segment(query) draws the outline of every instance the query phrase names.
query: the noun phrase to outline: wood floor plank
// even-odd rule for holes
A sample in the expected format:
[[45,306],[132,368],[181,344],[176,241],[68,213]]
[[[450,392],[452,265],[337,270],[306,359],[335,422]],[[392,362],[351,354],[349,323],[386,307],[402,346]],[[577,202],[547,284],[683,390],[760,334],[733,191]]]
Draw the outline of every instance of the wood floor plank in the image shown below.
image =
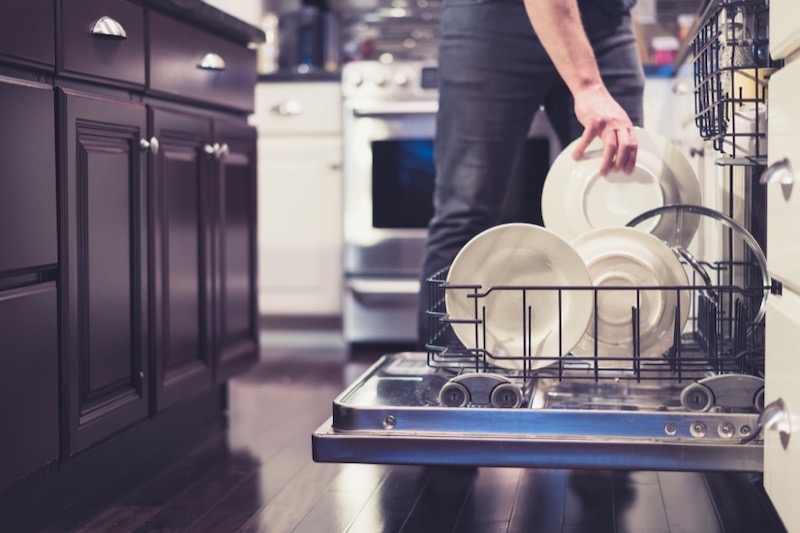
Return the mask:
[[498,529],[500,523],[504,523],[507,528],[510,521],[516,499],[518,489],[523,470],[518,468],[480,468],[472,484],[471,490],[465,502],[456,527],[456,531],[481,531],[485,528]]
[[776,514],[764,491],[760,476],[754,475],[715,472],[705,474],[705,479],[723,528],[726,533],[741,533],[757,531],[761,533],[785,532],[785,528]]
[[239,530],[243,533],[259,532],[264,533],[289,533],[317,503],[327,491],[331,483],[336,479],[342,468],[340,464],[329,464],[307,463],[304,467],[282,490],[263,507],[250,518]]
[[430,469],[420,466],[409,466],[405,465],[392,467],[382,484],[377,487],[348,528],[346,533],[398,533],[406,521],[411,510],[419,499],[430,476]]
[[723,529],[717,518],[716,513],[705,483],[703,474],[694,472],[659,472],[658,474],[667,520],[671,533],[693,533],[699,531],[706,533],[723,533]]
[[591,526],[596,532],[614,532],[614,502],[613,479],[609,471],[603,470],[574,470],[569,473],[566,486],[564,509],[563,526]]
[[568,471],[551,469],[526,469],[522,475],[508,531],[512,533],[529,533],[534,523],[539,531],[562,531],[565,497]]
[[613,509],[615,517],[616,531],[620,533],[669,533],[670,529],[667,519],[659,483],[642,483],[630,482],[620,477],[615,477],[613,487]]
[[456,525],[467,496],[470,492],[472,483],[477,474],[478,469],[470,467],[437,466],[431,468],[430,478],[423,490],[418,501],[411,511],[406,522],[402,527],[400,531],[404,533],[437,533],[452,532]]

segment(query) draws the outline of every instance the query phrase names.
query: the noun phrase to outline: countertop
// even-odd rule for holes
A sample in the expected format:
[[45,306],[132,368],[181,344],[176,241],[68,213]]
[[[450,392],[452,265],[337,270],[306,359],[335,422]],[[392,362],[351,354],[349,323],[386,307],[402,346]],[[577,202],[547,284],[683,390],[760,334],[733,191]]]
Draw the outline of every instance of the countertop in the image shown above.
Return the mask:
[[200,0],[141,0],[144,4],[164,12],[180,17],[237,42],[248,45],[260,43],[265,41],[265,34],[261,29],[243,21]]

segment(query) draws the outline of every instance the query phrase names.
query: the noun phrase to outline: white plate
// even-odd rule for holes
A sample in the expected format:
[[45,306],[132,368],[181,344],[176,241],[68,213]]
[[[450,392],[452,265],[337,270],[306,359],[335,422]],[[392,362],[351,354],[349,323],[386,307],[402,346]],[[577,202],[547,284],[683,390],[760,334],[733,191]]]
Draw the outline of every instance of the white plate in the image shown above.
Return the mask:
[[[542,194],[542,213],[544,225],[567,240],[573,239],[592,229],[607,227],[624,226],[638,215],[653,208],[673,204],[701,204],[701,194],[699,182],[688,160],[674,145],[658,135],[635,127],[638,144],[637,162],[631,174],[611,171],[604,177],[599,174],[603,143],[597,138],[590,144],[582,158],[576,161],[572,156],[577,140],[565,148],[552,164],[544,184]],[[674,240],[677,232],[681,244],[687,248],[697,229],[696,216],[693,225],[685,222],[678,228],[674,215],[663,215],[638,227],[665,240]]]
[[[641,357],[659,357],[673,345],[675,309],[680,301],[679,330],[683,330],[689,315],[690,290],[639,290],[608,290],[597,291],[597,335],[593,316],[583,337],[572,350],[575,356],[593,356],[597,338],[598,363],[603,366],[626,367],[626,362],[618,360],[602,361],[603,357],[629,357],[633,356],[632,310],[638,299],[640,352]],[[595,287],[674,286],[688,287],[689,282],[685,269],[673,251],[658,238],[635,228],[617,227],[595,229],[570,242],[586,264]]]
[[[559,306],[557,290],[495,290],[478,300],[478,318],[482,317],[481,308],[486,307],[485,347],[481,328],[477,337],[475,324],[466,323],[451,323],[455,334],[466,348],[486,348],[493,356],[520,357],[529,353],[532,357],[530,368],[540,368],[556,361],[536,359],[536,357],[556,357],[568,353],[584,334],[591,314],[592,290],[562,291],[562,314],[559,351]],[[447,277],[447,285],[481,285],[480,293],[498,286],[591,286],[591,279],[584,263],[569,243],[545,228],[529,224],[516,223],[497,226],[483,232],[472,239],[462,248],[452,264]],[[467,297],[473,289],[449,289],[445,290],[445,304],[450,320],[474,320],[476,316],[476,299]],[[530,306],[532,316],[530,330],[531,345],[530,352],[526,349],[528,337],[524,332],[527,327],[523,303],[523,291],[525,295],[525,306]],[[523,360],[494,359],[495,364],[509,368],[523,368]]]

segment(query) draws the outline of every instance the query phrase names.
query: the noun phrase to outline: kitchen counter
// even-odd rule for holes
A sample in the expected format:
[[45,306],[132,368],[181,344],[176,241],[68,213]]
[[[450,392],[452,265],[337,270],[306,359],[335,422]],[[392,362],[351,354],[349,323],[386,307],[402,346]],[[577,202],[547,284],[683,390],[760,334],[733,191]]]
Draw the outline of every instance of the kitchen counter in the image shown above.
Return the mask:
[[265,41],[265,35],[262,30],[230,15],[200,0],[142,0],[144,4],[182,18],[188,21],[225,36],[242,44],[260,43]]

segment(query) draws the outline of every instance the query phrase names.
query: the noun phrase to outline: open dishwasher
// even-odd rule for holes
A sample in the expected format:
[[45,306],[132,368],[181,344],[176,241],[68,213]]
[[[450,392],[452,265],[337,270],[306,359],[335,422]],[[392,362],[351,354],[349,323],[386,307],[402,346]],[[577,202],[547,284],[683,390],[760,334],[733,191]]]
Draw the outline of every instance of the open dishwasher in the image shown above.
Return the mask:
[[[386,354],[333,402],[333,416],[312,435],[315,461],[346,462],[626,469],[759,471],[763,468],[759,417],[763,410],[764,333],[763,326],[764,303],[771,288],[764,257],[751,235],[733,219],[703,207],[686,205],[659,208],[631,222],[632,226],[650,217],[674,215],[684,221],[711,215],[747,246],[751,261],[700,262],[684,252],[690,284],[673,286],[490,286],[449,284],[446,270],[427,280],[431,286],[428,316],[434,333],[426,352]],[[672,293],[689,297],[676,298],[675,316],[681,315],[681,302],[689,301],[688,321],[673,320],[672,345],[662,357],[643,357],[638,340],[639,308],[631,306],[631,352],[620,356],[600,356],[596,347],[592,357],[537,353],[532,339],[533,302],[547,292],[560,302],[572,291],[589,291],[594,305],[612,292],[628,292],[638,302],[648,293]],[[519,301],[518,334],[527,341],[520,353],[498,355],[487,348],[488,298],[496,292],[514,293]],[[446,292],[467,291],[474,302],[474,317],[452,320],[445,311]],[[468,349],[453,332],[453,326],[474,328],[475,341]],[[559,306],[558,337],[569,318]]]
[[[689,283],[669,286],[560,286],[449,284],[446,270],[427,280],[431,287],[428,314],[433,335],[424,352],[387,354],[333,401],[333,416],[312,434],[314,461],[327,462],[707,471],[763,471],[762,423],[769,417],[764,408],[764,316],[767,297],[774,289],[759,242],[737,218],[732,201],[727,214],[697,205],[667,205],[642,214],[627,225],[634,227],[665,217],[674,217],[675,239],[665,239],[684,264]],[[736,134],[733,102],[763,104],[766,96],[724,93],[725,79],[740,68],[753,66],[740,60],[735,39],[719,44],[728,30],[741,27],[742,16],[762,22],[763,3],[748,0],[711,2],[694,36],[697,120],[703,136],[733,157],[724,162],[732,184],[740,173],[733,165],[747,166],[746,181],[760,173],[762,132],[758,125]],[[584,357],[539,350],[532,338],[533,303],[545,294],[559,302],[553,335],[560,338],[571,317],[559,303],[572,292],[590,292],[596,315],[598,301],[624,293],[637,304],[630,306],[630,351],[610,357],[595,350]],[[639,303],[647,293],[674,294],[672,342],[664,354],[641,353]],[[487,341],[491,307],[485,304],[496,293],[515,294],[520,307],[514,320],[523,348],[515,353],[496,353]],[[716,224],[725,242],[722,257],[700,261],[681,245],[681,228]],[[445,307],[448,291],[465,291],[473,304],[471,317],[451,318]],[[466,344],[453,328],[469,328],[475,336]]]

